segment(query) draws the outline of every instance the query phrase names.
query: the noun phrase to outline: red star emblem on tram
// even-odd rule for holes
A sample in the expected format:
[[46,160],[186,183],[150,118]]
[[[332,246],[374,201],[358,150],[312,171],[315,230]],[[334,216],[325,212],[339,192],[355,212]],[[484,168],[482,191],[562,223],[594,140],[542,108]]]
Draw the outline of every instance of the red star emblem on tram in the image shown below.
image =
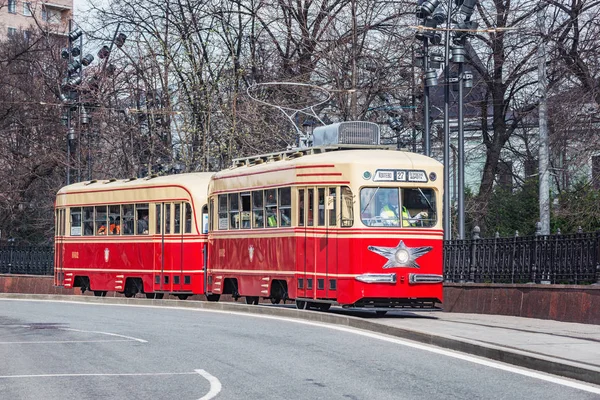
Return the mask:
[[430,246],[410,248],[406,246],[402,239],[396,247],[367,246],[369,250],[388,259],[387,263],[383,267],[383,269],[396,268],[420,268],[416,261],[420,257],[432,250],[434,248]]

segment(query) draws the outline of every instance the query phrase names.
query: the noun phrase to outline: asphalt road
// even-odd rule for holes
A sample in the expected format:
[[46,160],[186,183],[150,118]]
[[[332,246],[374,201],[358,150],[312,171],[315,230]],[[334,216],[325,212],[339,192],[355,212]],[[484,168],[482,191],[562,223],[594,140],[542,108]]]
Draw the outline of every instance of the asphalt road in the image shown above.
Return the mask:
[[205,310],[35,301],[0,300],[0,399],[206,399],[507,399],[599,399],[600,394],[534,378],[525,373],[517,373],[470,361],[459,354],[448,355],[402,340],[368,332],[304,321],[296,321]]

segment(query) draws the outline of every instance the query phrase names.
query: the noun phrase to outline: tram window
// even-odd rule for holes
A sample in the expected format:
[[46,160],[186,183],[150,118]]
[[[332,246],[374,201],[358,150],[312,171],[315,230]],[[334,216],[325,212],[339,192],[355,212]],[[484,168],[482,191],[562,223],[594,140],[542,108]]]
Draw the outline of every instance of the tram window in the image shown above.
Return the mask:
[[108,222],[107,206],[95,206],[95,226],[97,235],[107,235],[108,231]]
[[279,188],[279,216],[280,226],[291,226],[291,188]]
[[329,190],[329,194],[326,199],[326,209],[328,210],[329,218],[329,226],[337,226],[337,213],[336,192],[336,188],[332,186]]
[[304,226],[304,220],[305,222],[304,215],[305,208],[304,203],[305,199],[304,198],[304,193],[305,193],[304,189],[300,189],[298,192],[298,226]]
[[182,233],[181,232],[181,203],[178,203],[174,204],[174,227],[173,233],[178,234]]
[[[191,207],[189,203],[184,203],[184,210],[185,228],[185,232],[183,233],[191,233],[192,231],[192,216]],[[212,201],[211,199],[211,203],[212,205]]]
[[325,224],[325,189],[323,188],[319,188],[318,191],[318,221],[317,225],[320,226],[324,226]]
[[437,221],[436,194],[434,190],[430,188],[404,188],[401,193],[403,216],[403,226],[426,227],[430,227],[435,225]]
[[109,208],[109,223],[110,221],[109,230],[109,235],[120,235],[121,231],[121,210],[119,205],[110,205]]
[[253,223],[253,228],[264,228],[264,211],[263,207],[264,203],[263,195],[263,191],[253,191],[252,194],[252,201]]
[[134,208],[133,204],[126,204],[122,206],[122,233],[125,235],[130,235],[134,234]]
[[164,231],[166,235],[172,233],[171,230],[171,203],[166,203],[164,205],[165,213],[165,217],[164,221],[165,225]]
[[70,208],[70,236],[81,236],[82,232],[82,211],[81,207]]
[[218,196],[218,230],[224,230],[228,229],[228,220],[227,195],[223,194]]
[[135,206],[135,212],[136,210],[135,216],[136,220],[135,222],[137,230],[136,234],[140,235],[145,234],[149,234],[149,221],[148,223],[149,215],[149,207],[148,203],[140,203]]
[[[209,214],[208,222],[209,226],[208,227],[210,231],[214,231],[214,217],[215,219],[214,213],[214,209],[215,209],[214,205],[215,199],[211,198],[209,202]],[[186,202],[186,214],[188,205]],[[187,228],[187,220],[186,222],[186,230]],[[190,221],[190,226],[191,224],[191,219]]]
[[436,222],[436,214],[435,193],[433,189],[427,188],[403,188],[400,193],[398,188],[373,187],[361,189],[360,199],[361,219],[363,223],[368,226],[415,227],[427,227],[434,226]]
[[245,192],[240,194],[241,204],[241,229],[249,229],[251,226],[251,192]]
[[83,218],[84,234],[85,236],[89,236],[94,235],[94,208],[92,207],[84,207],[83,210]]
[[155,209],[155,223],[156,221],[155,228],[155,233],[157,234],[161,234],[162,230],[161,231],[162,223],[162,204],[158,203],[160,204],[156,204]]
[[269,189],[265,190],[266,204],[265,209],[266,225],[268,228],[272,228],[277,227],[277,189]]
[[230,229],[239,229],[240,227],[239,199],[239,193],[233,193],[229,195],[229,201],[230,223]]
[[341,189],[341,202],[340,206],[341,210],[341,227],[353,227],[353,205],[354,201],[352,193],[349,187],[343,186]]
[[307,192],[308,197],[307,204],[307,226],[314,226],[314,216],[313,218],[314,212],[313,213],[314,207],[314,189],[308,189]]

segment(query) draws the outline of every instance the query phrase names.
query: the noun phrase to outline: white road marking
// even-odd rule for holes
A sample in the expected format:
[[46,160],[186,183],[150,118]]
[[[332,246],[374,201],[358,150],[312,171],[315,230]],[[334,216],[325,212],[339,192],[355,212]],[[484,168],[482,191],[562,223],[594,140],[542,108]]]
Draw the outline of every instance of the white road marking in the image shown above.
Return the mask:
[[78,374],[49,374],[27,375],[9,375],[1,376],[0,374],[0,379],[23,378],[48,378],[71,377],[103,377],[114,376],[118,377],[123,376],[159,376],[182,375],[195,375],[197,372],[183,372],[179,373],[100,373]]
[[113,333],[98,331],[93,331],[83,330],[68,328],[56,328],[59,329],[69,331],[84,333],[92,333],[105,335],[110,336],[120,337],[126,339],[136,341],[142,343],[147,343],[147,341],[142,339],[124,335]]
[[206,379],[210,383],[210,388],[208,393],[198,400],[209,400],[214,398],[220,393],[222,386],[219,380],[209,373],[202,369],[197,369],[193,372],[167,373],[102,373],[80,374],[50,374],[28,375],[0,375],[0,379],[38,378],[86,377],[120,377],[143,376],[161,376],[184,375],[199,375]]
[[215,397],[221,392],[222,386],[218,379],[202,369],[198,369],[194,371],[199,374],[209,381],[210,385],[210,389],[208,393],[198,400],[209,400]]
[[[290,318],[246,313],[233,311],[200,309],[183,307],[167,307],[170,309],[174,309],[199,312],[207,312],[227,314],[289,322],[312,326],[321,327],[346,332],[418,349],[497,369],[553,383],[596,394],[600,394],[600,389],[599,387],[573,381],[552,375],[548,375],[498,362],[447,350],[433,346],[426,345],[362,330],[323,323]],[[40,301],[105,306],[153,308],[165,309],[168,308],[154,305],[116,304],[92,303],[73,301],[49,300],[21,299],[0,299],[1,300],[24,301]]]
[[0,342],[0,345],[27,344],[61,344],[84,343],[102,343],[125,342],[131,342],[131,339],[114,339],[112,340],[83,340],[61,341],[18,341]]

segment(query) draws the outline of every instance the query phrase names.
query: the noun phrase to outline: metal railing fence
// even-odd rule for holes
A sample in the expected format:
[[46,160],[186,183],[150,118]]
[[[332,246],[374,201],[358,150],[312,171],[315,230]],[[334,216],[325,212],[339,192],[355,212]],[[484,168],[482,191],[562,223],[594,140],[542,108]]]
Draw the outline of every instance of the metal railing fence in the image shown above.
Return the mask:
[[517,232],[514,237],[504,238],[479,238],[479,229],[475,227],[471,238],[462,240],[447,240],[444,245],[444,277],[446,282],[507,283],[600,284],[600,232],[586,233],[524,236],[520,237]]
[[10,245],[0,245],[0,274],[16,274],[39,275],[53,275],[53,246],[32,246]]

